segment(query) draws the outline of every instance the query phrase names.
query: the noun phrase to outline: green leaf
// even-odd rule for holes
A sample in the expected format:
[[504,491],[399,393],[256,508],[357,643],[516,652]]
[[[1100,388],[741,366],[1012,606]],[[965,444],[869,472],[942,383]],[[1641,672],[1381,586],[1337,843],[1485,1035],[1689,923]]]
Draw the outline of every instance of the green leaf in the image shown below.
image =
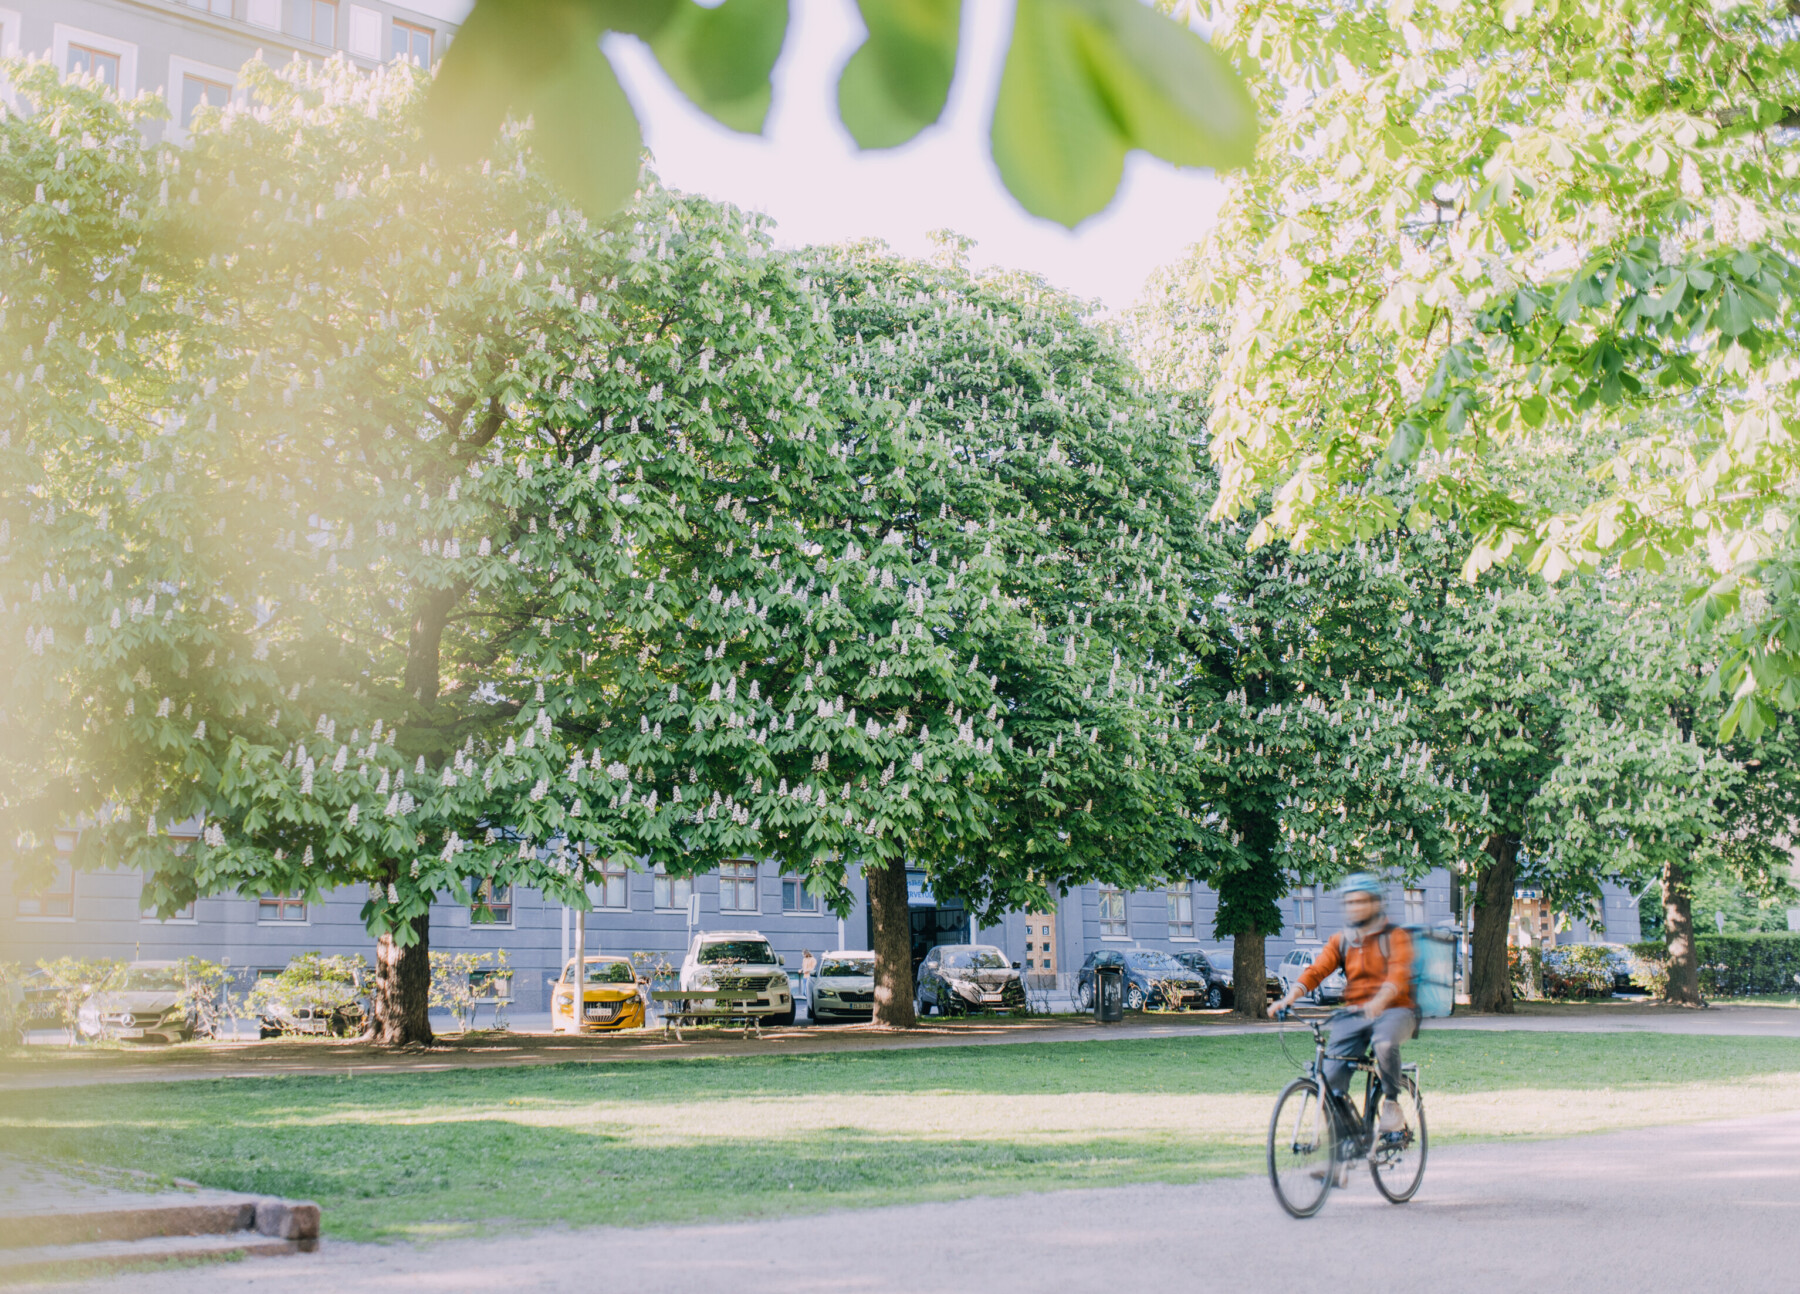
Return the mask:
[[593,7],[567,0],[531,4],[523,0],[484,0],[471,14],[445,59],[426,102],[426,142],[448,161],[470,163],[484,156],[505,118],[534,118],[533,142],[551,178],[580,206],[598,219],[609,215],[629,200],[638,182],[642,145],[637,119],[598,43],[602,30],[601,17]]
[[649,43],[662,68],[695,105],[727,127],[745,133],[761,133],[771,102],[771,75],[785,39],[788,22],[788,0],[729,0],[709,9],[689,0],[678,7]]
[[1133,0],[1020,0],[992,126],[992,155],[1009,190],[1027,210],[1071,227],[1107,206],[1116,192],[1126,152],[1140,148],[1177,165],[1227,167],[1248,164],[1257,139],[1254,109],[1244,88],[1221,56],[1191,31]]
[[838,106],[842,121],[861,149],[889,148],[903,144],[940,119],[955,71],[962,0],[857,0],[868,34],[846,65],[838,85]]

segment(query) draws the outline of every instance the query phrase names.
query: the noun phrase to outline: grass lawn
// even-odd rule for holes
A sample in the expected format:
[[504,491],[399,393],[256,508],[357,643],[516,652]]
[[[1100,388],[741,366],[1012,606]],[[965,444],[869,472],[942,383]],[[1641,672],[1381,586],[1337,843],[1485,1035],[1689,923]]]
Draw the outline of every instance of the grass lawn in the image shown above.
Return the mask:
[[[1296,1071],[1267,1034],[451,1071],[378,1077],[237,1079],[18,1091],[0,1094],[0,1142],[15,1152],[129,1167],[222,1187],[318,1200],[328,1234],[353,1239],[426,1238],[483,1231],[502,1222],[634,1224],[732,1218],[995,1193],[1197,1178],[1257,1170],[1272,1095]],[[1435,1140],[1542,1136],[1800,1107],[1800,1039],[1441,1031],[1414,1041]]]

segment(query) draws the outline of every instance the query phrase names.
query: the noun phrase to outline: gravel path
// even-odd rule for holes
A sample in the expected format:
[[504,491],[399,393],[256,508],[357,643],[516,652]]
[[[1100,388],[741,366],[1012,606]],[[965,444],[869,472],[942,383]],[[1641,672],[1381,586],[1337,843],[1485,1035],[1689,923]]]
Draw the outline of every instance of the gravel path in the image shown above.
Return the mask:
[[1403,1208],[1384,1204],[1362,1174],[1313,1221],[1295,1222],[1280,1212],[1262,1178],[980,1199],[728,1225],[554,1232],[417,1247],[327,1244],[320,1254],[99,1281],[83,1288],[147,1294],[306,1290],[445,1291],[629,1290],[636,1294],[809,1294],[813,1291],[896,1294],[971,1289],[985,1294],[1182,1289],[1398,1294],[1455,1290],[1628,1291],[1632,1294],[1792,1291],[1800,1265],[1800,1113],[1543,1142],[1455,1147],[1433,1155],[1420,1197]]
[[[938,1022],[903,1036],[865,1026],[771,1029],[760,1040],[716,1033],[693,1035],[685,1042],[665,1041],[660,1033],[575,1037],[542,1034],[483,1035],[448,1039],[433,1048],[399,1052],[359,1044],[318,1040],[199,1044],[141,1050],[93,1049],[78,1053],[32,1049],[0,1061],[0,1091],[106,1084],[284,1076],[358,1076],[485,1067],[901,1049],[927,1047],[1115,1040],[1265,1032],[1274,1025],[1234,1023],[1226,1013],[1146,1018],[1104,1027],[1080,1016]],[[1458,1016],[1428,1023],[1427,1028],[1569,1032],[1636,1032],[1690,1035],[1800,1037],[1800,1009],[1728,1005],[1697,1012],[1640,1003],[1587,1007],[1523,1007],[1517,1015]]]

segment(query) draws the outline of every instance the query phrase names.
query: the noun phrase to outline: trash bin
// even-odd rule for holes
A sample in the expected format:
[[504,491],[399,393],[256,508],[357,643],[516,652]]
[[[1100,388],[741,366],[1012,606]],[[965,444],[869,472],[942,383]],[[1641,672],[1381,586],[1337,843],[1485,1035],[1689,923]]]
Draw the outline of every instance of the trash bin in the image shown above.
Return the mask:
[[1115,966],[1100,966],[1095,968],[1094,1013],[1096,1021],[1103,1023],[1121,1022],[1123,1013],[1124,995],[1124,983],[1123,968]]

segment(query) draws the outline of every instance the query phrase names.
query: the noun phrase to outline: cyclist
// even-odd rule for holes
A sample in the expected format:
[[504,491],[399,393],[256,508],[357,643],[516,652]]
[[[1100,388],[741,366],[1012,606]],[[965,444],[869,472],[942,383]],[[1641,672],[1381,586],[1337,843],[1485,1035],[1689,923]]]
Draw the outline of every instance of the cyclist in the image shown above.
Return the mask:
[[1340,886],[1349,927],[1332,936],[1300,978],[1274,1006],[1275,1011],[1287,1010],[1302,993],[1313,991],[1333,971],[1342,966],[1346,981],[1345,1001],[1357,1010],[1342,1011],[1332,1020],[1323,1077],[1338,1098],[1346,1098],[1350,1062],[1361,1057],[1372,1045],[1383,1095],[1379,1129],[1383,1134],[1402,1132],[1407,1124],[1400,1106],[1401,1042],[1413,1034],[1416,1020],[1411,983],[1414,950],[1409,932],[1385,920],[1382,885],[1369,874],[1355,873]]

